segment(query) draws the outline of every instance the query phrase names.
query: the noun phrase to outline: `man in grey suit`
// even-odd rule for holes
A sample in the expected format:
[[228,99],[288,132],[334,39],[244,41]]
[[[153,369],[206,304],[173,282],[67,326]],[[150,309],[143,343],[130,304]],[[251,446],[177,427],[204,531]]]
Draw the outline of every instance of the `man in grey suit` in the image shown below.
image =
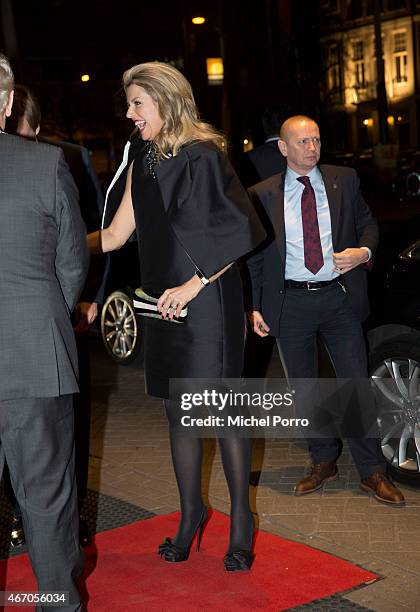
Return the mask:
[[41,591],[59,591],[69,593],[69,605],[49,609],[76,611],[83,609],[75,582],[82,569],[82,557],[78,540],[78,516],[74,466],[73,411],[72,394],[78,391],[77,377],[78,373],[76,346],[69,314],[77,302],[88,271],[88,256],[85,229],[79,210],[77,191],[60,149],[9,135],[3,131],[13,103],[13,74],[7,59],[0,55],[0,207],[1,213],[0,236],[0,284],[2,291],[0,312],[0,475],[6,458],[10,471],[12,485],[22,512],[30,560]]

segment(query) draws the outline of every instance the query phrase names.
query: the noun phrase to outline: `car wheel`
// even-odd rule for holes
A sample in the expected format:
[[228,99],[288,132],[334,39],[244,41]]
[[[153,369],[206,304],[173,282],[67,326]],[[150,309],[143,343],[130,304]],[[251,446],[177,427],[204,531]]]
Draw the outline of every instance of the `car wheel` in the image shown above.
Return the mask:
[[406,193],[409,197],[413,197],[415,198],[420,196],[420,174],[417,172],[410,172],[406,178]]
[[101,316],[101,334],[104,345],[108,353],[114,361],[122,365],[131,363],[138,356],[140,344],[140,331],[131,299],[123,291],[115,291],[108,297],[103,306]]
[[378,423],[380,432],[382,452],[387,462],[389,471],[395,478],[404,482],[420,486],[420,349],[411,342],[397,339],[392,342],[388,341],[376,348],[371,358],[371,378],[377,400],[378,410]]

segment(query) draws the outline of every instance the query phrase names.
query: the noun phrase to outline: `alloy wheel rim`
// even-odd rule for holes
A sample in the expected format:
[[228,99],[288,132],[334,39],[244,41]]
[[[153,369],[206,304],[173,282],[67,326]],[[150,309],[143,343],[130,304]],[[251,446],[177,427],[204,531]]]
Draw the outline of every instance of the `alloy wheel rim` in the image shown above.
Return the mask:
[[420,473],[420,363],[414,359],[406,358],[385,358],[372,374],[371,378],[378,404],[379,413],[377,419],[381,437],[381,447],[385,458],[392,466],[408,473]]
[[104,320],[105,339],[110,352],[116,357],[120,359],[125,359],[133,353],[137,338],[137,324],[135,314],[132,305],[128,300],[121,297],[114,297],[106,304]]

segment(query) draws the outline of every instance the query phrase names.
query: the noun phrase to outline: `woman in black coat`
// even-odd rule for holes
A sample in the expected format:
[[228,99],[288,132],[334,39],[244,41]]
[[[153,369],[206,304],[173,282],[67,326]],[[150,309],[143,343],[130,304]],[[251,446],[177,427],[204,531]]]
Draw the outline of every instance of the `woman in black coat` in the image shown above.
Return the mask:
[[[197,530],[200,538],[208,514],[201,497],[202,439],[190,436],[175,435],[179,430],[180,405],[170,392],[170,380],[180,378],[237,378],[241,377],[244,336],[244,314],[241,282],[235,261],[256,247],[265,236],[251,204],[224,152],[224,138],[213,128],[199,119],[190,85],[183,75],[170,65],[155,62],[137,65],[125,72],[123,79],[128,105],[127,117],[133,120],[145,145],[141,155],[135,156],[127,172],[125,192],[120,205],[109,227],[89,237],[92,251],[98,250],[98,244],[105,253],[121,247],[135,229],[138,238],[142,288],[147,294],[158,296],[158,317],[145,319],[145,367],[146,389],[149,394],[164,399],[170,429],[172,458],[181,500],[181,521],[174,541],[168,538],[158,549],[165,561],[176,562],[188,559],[191,542]],[[229,548],[225,558],[225,568],[229,571],[248,569],[252,562],[253,521],[248,499],[250,464],[250,440],[236,437],[218,439],[231,498],[231,523]],[[175,322],[187,306],[187,319],[181,325]]]

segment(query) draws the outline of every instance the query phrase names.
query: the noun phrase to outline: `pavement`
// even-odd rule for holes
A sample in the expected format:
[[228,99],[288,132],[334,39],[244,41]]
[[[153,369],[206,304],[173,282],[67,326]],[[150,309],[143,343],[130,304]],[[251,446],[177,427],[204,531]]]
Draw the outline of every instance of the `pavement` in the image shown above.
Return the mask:
[[[343,596],[343,600],[379,612],[420,612],[420,489],[400,485],[407,502],[404,508],[388,507],[375,501],[359,489],[359,479],[346,447],[339,461],[340,479],[329,484],[321,491],[299,498],[293,497],[293,484],[305,474],[309,461],[305,443],[298,439],[255,440],[253,452],[253,474],[261,473],[258,484],[251,486],[251,504],[259,527],[271,533],[329,552],[381,575],[384,579]],[[106,354],[99,338],[94,336],[91,343],[93,387],[92,391],[93,405],[89,476],[89,488],[139,506],[157,514],[169,513],[179,508],[178,493],[171,464],[166,419],[161,401],[145,395],[141,363],[124,366],[115,365]],[[203,495],[213,508],[229,514],[229,499],[218,450],[214,441],[207,441],[205,448]],[[281,365],[275,352],[269,366],[269,377],[281,377]]]

